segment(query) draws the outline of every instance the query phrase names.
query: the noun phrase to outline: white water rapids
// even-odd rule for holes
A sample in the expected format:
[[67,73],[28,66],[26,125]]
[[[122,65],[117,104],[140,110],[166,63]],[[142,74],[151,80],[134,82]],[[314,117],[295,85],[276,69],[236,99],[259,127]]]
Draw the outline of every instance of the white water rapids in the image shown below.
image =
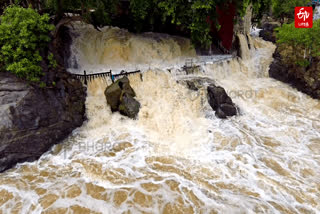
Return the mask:
[[[135,67],[143,69],[143,82],[139,74],[128,77],[142,107],[136,120],[131,120],[116,113],[112,114],[104,96],[104,90],[111,80],[97,79],[89,83],[86,105],[88,119],[83,126],[74,131],[70,137],[34,162],[21,164],[12,169],[0,174],[0,213],[194,213],[320,213],[320,102],[309,97],[285,84],[267,77],[268,67],[272,60],[274,46],[257,38],[250,39],[251,50],[248,50],[246,37],[242,36],[240,40],[246,60],[235,58],[201,66],[200,72],[188,75],[178,71],[178,65],[183,64],[186,57],[197,57],[186,39],[154,34],[136,35],[114,28],[110,29],[106,28],[100,33],[84,26],[73,31],[78,35],[73,44],[73,66],[77,57],[77,67],[70,71],[81,73],[84,68],[91,72],[98,72],[125,68],[134,70]],[[224,120],[216,118],[207,101],[205,87],[198,91],[192,91],[178,81],[195,78],[203,80],[205,85],[213,82],[224,87],[241,111],[241,115]],[[171,74],[165,69],[173,66]]]

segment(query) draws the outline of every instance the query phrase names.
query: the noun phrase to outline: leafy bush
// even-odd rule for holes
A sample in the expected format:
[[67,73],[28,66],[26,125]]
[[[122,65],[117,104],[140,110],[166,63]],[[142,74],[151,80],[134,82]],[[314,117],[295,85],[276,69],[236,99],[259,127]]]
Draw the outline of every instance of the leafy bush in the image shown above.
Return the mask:
[[[218,22],[217,5],[221,8],[226,7],[231,3],[236,5],[237,11],[237,15],[244,16],[248,6],[252,4],[257,18],[261,18],[264,11],[268,10],[272,0],[183,0],[129,0],[129,13],[127,18],[133,20],[133,28],[138,32],[142,30],[145,23],[149,22],[152,26],[160,16],[164,24],[170,22],[186,33],[190,33],[192,44],[207,47],[212,44],[212,35],[210,31],[213,23],[218,31],[220,27]],[[114,0],[43,0],[35,1],[15,0],[14,2],[19,3],[30,2],[33,8],[44,10],[55,16],[55,23],[57,23],[64,17],[66,13],[72,13],[77,14],[84,21],[92,24],[96,27],[100,27],[113,24],[114,19],[116,24],[119,13],[126,12],[126,1]],[[8,0],[0,0],[5,1],[13,2]],[[124,5],[123,9],[120,5]]]
[[289,64],[293,64],[298,65],[303,67],[307,67],[310,63],[311,59],[320,56],[320,35],[319,37],[320,29],[320,20],[318,20],[313,23],[313,28],[295,28],[294,23],[289,24],[285,24],[280,28],[277,29],[277,42],[280,48],[285,52],[284,56]]
[[0,16],[1,21],[0,24],[0,62],[1,70],[5,70],[13,73],[20,78],[23,78],[33,82],[38,82],[43,74],[40,64],[42,58],[40,55],[40,50],[47,46],[50,41],[49,32],[53,30],[54,26],[49,24],[49,15],[40,15],[34,10],[30,8],[24,8],[17,6],[8,6],[5,10],[2,16]]
[[280,19],[283,24],[285,18],[288,18],[290,22],[294,20],[294,13],[295,7],[302,6],[306,6],[309,2],[310,4],[311,0],[292,0],[288,1],[280,0],[272,0],[272,6],[273,16],[276,18]]

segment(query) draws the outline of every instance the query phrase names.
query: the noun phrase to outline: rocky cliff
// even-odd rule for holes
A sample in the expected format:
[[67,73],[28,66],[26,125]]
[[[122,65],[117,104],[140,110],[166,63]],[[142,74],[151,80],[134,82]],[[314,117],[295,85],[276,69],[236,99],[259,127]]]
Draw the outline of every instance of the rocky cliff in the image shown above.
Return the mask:
[[273,56],[274,60],[270,66],[269,75],[273,78],[278,80],[289,84],[300,91],[303,92],[316,99],[320,99],[320,66],[319,59],[314,59],[311,65],[304,69],[300,67],[295,67],[284,62],[282,57],[280,52],[279,54],[279,49],[277,49]]
[[0,172],[9,168],[19,162],[36,160],[53,145],[60,142],[72,132],[76,128],[82,125],[85,118],[85,98],[86,94],[81,82],[71,77],[71,75],[62,71],[57,72],[53,76],[56,83],[54,87],[48,88],[40,88],[36,86],[32,86],[9,73],[0,72]]
[[[296,66],[294,62],[289,62],[283,59],[288,53],[285,47],[281,47],[278,43],[277,48],[273,56],[274,60],[270,66],[269,72],[269,76],[280,81],[284,82],[289,84],[300,91],[303,92],[316,99],[320,99],[320,68],[319,57],[315,57],[310,60],[310,65],[306,67]],[[261,37],[265,40],[276,44],[276,38],[275,29],[281,25],[275,22],[269,22],[271,23],[266,23],[261,27],[263,28],[259,35]],[[301,52],[298,48],[296,51]]]

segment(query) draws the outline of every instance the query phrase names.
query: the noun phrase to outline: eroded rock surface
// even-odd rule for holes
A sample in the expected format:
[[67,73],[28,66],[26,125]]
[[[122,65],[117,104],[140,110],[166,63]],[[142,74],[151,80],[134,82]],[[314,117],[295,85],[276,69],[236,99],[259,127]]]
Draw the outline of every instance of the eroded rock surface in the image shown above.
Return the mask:
[[77,127],[81,126],[85,118],[85,100],[86,94],[85,90],[80,82],[70,76],[70,74],[63,72],[56,74],[56,87],[42,89],[37,87],[32,86],[9,73],[0,72],[0,172],[9,168],[19,162],[36,160],[53,145],[60,142],[72,132]]
[[107,103],[110,105],[112,112],[118,111],[123,115],[127,116],[131,118],[136,118],[139,112],[140,107],[140,103],[136,100],[134,98],[136,95],[134,91],[130,85],[129,79],[126,77],[124,77],[107,87],[105,91],[105,95],[107,100]]

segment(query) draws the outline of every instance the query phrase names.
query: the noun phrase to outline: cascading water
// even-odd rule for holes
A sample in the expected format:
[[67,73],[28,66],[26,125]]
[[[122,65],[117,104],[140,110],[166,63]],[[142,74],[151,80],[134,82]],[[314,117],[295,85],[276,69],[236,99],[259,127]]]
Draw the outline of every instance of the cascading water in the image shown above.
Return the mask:
[[[123,64],[130,68],[137,60],[142,67],[144,63],[150,63],[152,68],[144,70],[142,81],[139,75],[129,76],[131,84],[137,94],[137,99],[142,105],[137,120],[131,120],[116,113],[112,114],[105,100],[104,91],[110,80],[96,79],[89,83],[86,105],[88,121],[67,139],[35,162],[22,164],[0,175],[0,204],[2,213],[171,213],[320,213],[320,103],[282,83],[267,77],[268,67],[272,60],[273,44],[254,38],[251,42],[251,50],[243,47],[247,60],[234,58],[203,66],[201,71],[187,76],[177,70],[171,73],[163,69],[159,62],[166,62],[166,66],[180,64],[180,58],[184,53],[181,43],[174,43],[175,39],[153,39],[163,36],[153,34],[143,37],[127,34],[125,40],[109,39],[109,30],[94,34],[87,34],[87,27],[77,31],[78,35],[74,42],[75,55],[81,68],[72,72],[79,72],[84,68],[92,68],[91,72],[111,69],[110,63],[116,67]],[[222,120],[215,117],[207,102],[205,88],[195,91],[188,90],[180,81],[194,78],[203,80],[205,85],[213,82],[224,87],[241,110],[240,116]],[[128,41],[139,38],[139,49],[128,44]],[[123,30],[111,29],[112,33],[117,35]],[[242,46],[248,44],[245,38],[240,41]],[[126,48],[118,52],[124,45]]]
[[72,51],[74,54],[70,59],[70,66],[73,72],[76,72],[85,70],[89,72],[104,72],[111,68],[116,71],[120,71],[123,69],[131,69],[135,68],[144,69],[161,66],[162,67],[183,62],[186,57],[196,57],[195,51],[191,46],[190,41],[184,38],[178,37],[174,37],[163,34],[143,33],[145,34],[132,34],[125,30],[113,27],[103,27],[100,32],[90,26],[86,26],[79,24],[75,24],[73,34],[78,38],[73,42]]

